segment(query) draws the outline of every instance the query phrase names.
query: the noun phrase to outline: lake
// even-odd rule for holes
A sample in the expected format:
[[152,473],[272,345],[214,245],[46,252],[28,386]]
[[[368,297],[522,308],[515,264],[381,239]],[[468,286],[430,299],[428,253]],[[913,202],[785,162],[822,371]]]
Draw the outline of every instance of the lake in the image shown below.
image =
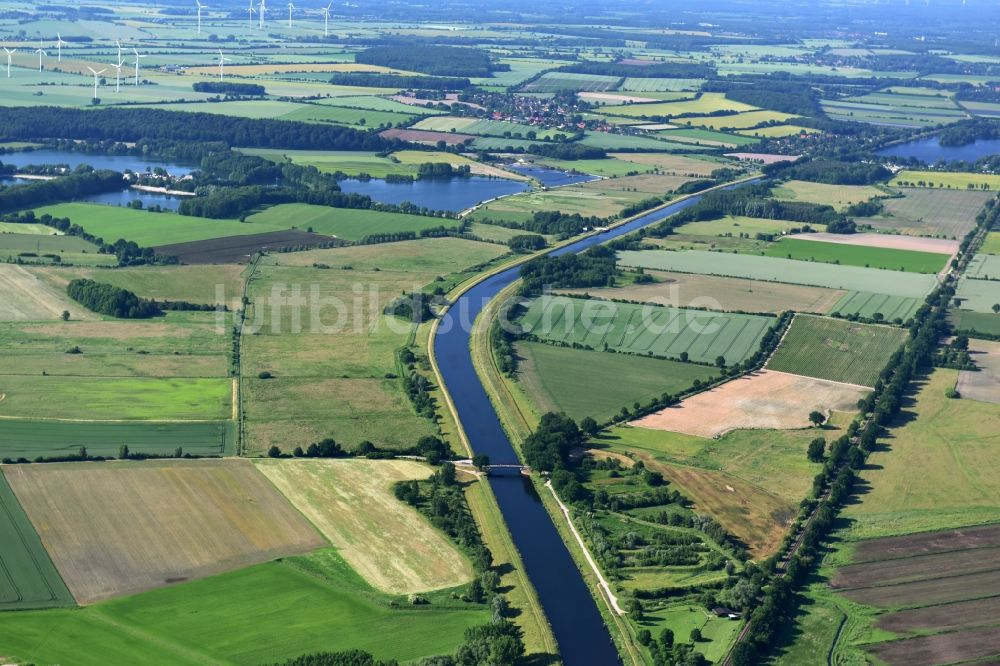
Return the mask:
[[547,187],[555,187],[599,180],[599,176],[592,175],[530,165],[518,164],[507,164],[505,168],[537,180]]
[[0,162],[17,166],[66,164],[72,169],[84,163],[98,169],[109,169],[122,172],[128,170],[139,173],[151,170],[156,167],[162,167],[173,176],[182,176],[194,171],[197,167],[186,166],[148,158],[124,155],[112,155],[90,154],[74,151],[41,149],[32,151],[22,151],[4,154],[0,154]]
[[529,190],[531,186],[525,182],[479,176],[472,176],[467,178],[435,179],[422,179],[411,182],[391,183],[381,179],[372,179],[364,181],[355,179],[346,179],[339,182],[341,189],[346,192],[366,195],[378,202],[397,205],[403,202],[409,202],[417,206],[437,210],[456,212],[462,211],[484,201]]
[[906,158],[915,158],[928,164],[933,164],[942,160],[947,162],[962,161],[972,162],[987,156],[1000,153],[1000,140],[978,140],[973,143],[962,146],[949,147],[940,145],[940,138],[935,136],[916,140],[902,144],[880,149],[876,154],[883,156]]

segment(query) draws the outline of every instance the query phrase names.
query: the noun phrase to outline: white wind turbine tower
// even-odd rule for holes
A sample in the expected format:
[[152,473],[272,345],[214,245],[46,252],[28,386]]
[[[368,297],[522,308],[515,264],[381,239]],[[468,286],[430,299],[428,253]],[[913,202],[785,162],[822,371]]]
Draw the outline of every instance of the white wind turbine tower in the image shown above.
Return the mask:
[[41,43],[40,41],[38,49],[34,52],[37,53],[39,57],[39,72],[42,72],[42,57],[48,55],[44,50]]
[[255,11],[253,4],[253,0],[251,0],[247,10],[248,14],[249,26],[250,31],[252,32],[254,23],[253,18]]
[[258,13],[259,15],[259,29],[263,31],[264,27],[266,8],[265,0],[260,0]]
[[140,55],[134,47],[133,50],[135,57],[135,85],[138,86],[139,84],[139,73],[140,59],[148,56],[146,55]]
[[294,7],[293,3],[289,2],[287,6],[288,6],[288,27],[291,28],[292,26],[292,14]]
[[196,0],[197,8],[197,34],[201,34],[201,23],[202,9],[206,7],[199,1],[201,0]]
[[118,93],[120,89],[120,85],[121,73],[122,67],[127,63],[119,55],[119,60],[117,64],[111,64],[116,70],[116,93]]
[[106,68],[99,71],[96,71],[92,68],[88,66],[87,68],[94,76],[94,98],[96,101],[98,90],[99,76],[105,72]]
[[5,47],[2,48],[6,52],[7,58],[7,78],[10,78],[11,58],[12,54],[17,51],[14,49],[12,50]]
[[330,15],[330,10],[334,0],[331,1],[324,10],[325,21],[324,22],[324,35],[325,37],[329,35],[328,28],[329,19]]
[[122,60],[122,49],[123,51],[122,45],[121,45],[119,40],[115,40],[118,50],[118,61],[121,62]]
[[56,44],[57,48],[57,61],[61,63],[61,47],[68,44],[61,38],[61,34],[57,32],[57,40]]
[[232,60],[225,57],[221,49],[219,51],[219,76],[220,80],[223,80],[224,68],[224,63]]

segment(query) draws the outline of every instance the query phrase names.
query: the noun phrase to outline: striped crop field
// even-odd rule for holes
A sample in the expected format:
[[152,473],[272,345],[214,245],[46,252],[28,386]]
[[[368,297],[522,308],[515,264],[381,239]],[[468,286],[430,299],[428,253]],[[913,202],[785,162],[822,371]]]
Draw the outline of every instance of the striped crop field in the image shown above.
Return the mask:
[[862,324],[844,320],[806,315],[798,315],[767,365],[767,369],[863,386],[873,386],[892,355],[906,341],[908,330],[886,326]]
[[0,475],[0,611],[74,605],[74,600],[44,548],[36,532],[1,472]]
[[570,345],[676,359],[685,354],[689,361],[713,364],[720,355],[729,364],[739,363],[753,355],[758,349],[762,338],[776,320],[770,316],[735,314],[647,305],[617,303],[593,299],[542,296],[530,303],[520,323],[525,332],[542,339]]
[[831,312],[847,316],[854,314],[867,318],[877,318],[873,316],[881,313],[883,321],[892,322],[897,320],[906,321],[912,317],[922,303],[922,299],[860,291],[851,291],[839,300]]
[[873,285],[878,285],[879,293],[914,298],[924,298],[938,282],[934,275],[804,261],[782,258],[742,254],[728,254],[704,251],[645,251],[623,251],[618,253],[619,264],[624,266],[707,275],[715,275],[849,290],[870,291]]

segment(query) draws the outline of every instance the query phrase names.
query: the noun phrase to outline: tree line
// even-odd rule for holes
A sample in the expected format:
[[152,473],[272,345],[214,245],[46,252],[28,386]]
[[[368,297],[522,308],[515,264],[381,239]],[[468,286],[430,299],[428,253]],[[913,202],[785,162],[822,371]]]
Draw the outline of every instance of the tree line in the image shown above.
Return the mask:
[[457,77],[489,77],[492,71],[510,71],[510,66],[493,62],[487,52],[473,48],[412,43],[408,44],[373,46],[356,54],[356,63],[382,66],[394,69],[420,72],[434,76]]
[[78,278],[70,281],[67,287],[67,294],[73,299],[92,311],[117,318],[134,319],[150,318],[161,314],[160,308],[153,302],[139,297],[131,291],[105,283],[100,283],[90,279]]
[[884,182],[892,176],[891,172],[880,164],[872,162],[851,162],[829,159],[808,159],[795,162],[779,162],[764,166],[762,170],[768,176],[839,185],[869,185]]
[[392,88],[399,88],[413,90],[463,90],[471,87],[472,83],[468,78],[451,76],[445,77],[440,77],[384,73],[376,72],[344,72],[332,74],[328,82],[335,85]]
[[266,90],[264,86],[258,84],[242,83],[222,81],[201,81],[193,83],[192,87],[194,91],[232,96],[258,97],[266,95]]
[[38,206],[53,202],[73,200],[95,194],[124,190],[126,183],[121,173],[109,170],[95,170],[84,166],[67,175],[54,178],[50,180],[37,181],[6,187],[0,187],[0,212],[17,210],[22,208]]
[[158,140],[193,142],[221,142],[229,146],[318,150],[373,151],[391,150],[402,145],[400,141],[383,138],[377,134],[340,126],[270,119],[241,118],[201,112],[193,113],[144,108],[108,108],[96,110],[54,107],[0,107],[0,141],[25,141],[61,138],[100,141],[132,142]]
[[605,246],[596,246],[582,253],[556,256],[547,255],[536,258],[523,265],[521,269],[522,286],[521,293],[528,296],[541,294],[545,287],[578,288],[604,286],[613,286],[615,277],[618,273],[615,250]]

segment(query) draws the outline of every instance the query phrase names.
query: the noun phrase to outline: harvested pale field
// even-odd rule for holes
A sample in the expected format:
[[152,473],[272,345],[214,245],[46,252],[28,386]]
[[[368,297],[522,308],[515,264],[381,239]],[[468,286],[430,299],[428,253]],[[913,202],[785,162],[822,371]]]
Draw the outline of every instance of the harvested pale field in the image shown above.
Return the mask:
[[801,158],[801,155],[788,155],[761,153],[740,152],[726,153],[725,156],[742,161],[749,161],[764,164],[772,164],[780,162],[794,162]]
[[415,130],[394,128],[381,132],[380,136],[390,139],[399,139],[403,141],[436,145],[438,141],[442,141],[449,145],[459,145],[477,138],[472,135],[422,130]]
[[658,167],[662,172],[677,175],[693,175],[707,177],[715,170],[725,165],[719,162],[682,155],[663,153],[610,153],[609,157],[625,161],[652,167]]
[[391,488],[398,481],[428,478],[432,471],[429,466],[414,461],[396,460],[391,461],[307,459],[303,460],[260,460],[257,466],[337,548],[346,561],[375,587],[388,593],[405,594],[453,587],[471,580],[473,573],[469,563],[449,540],[413,508],[396,499]]
[[895,585],[904,583],[992,571],[1000,568],[1000,543],[996,547],[976,548],[951,552],[927,554],[903,558],[848,565],[837,569],[830,583],[831,587],[845,589]]
[[828,314],[848,292],[842,290],[736,278],[646,270],[658,282],[599,289],[579,289],[562,292],[578,295],[589,293],[603,298],[666,304],[676,307],[705,307],[720,311],[764,312],[777,313],[790,310],[807,313]]
[[937,253],[952,255],[959,249],[959,241],[949,239],[872,233],[840,234],[824,233],[797,234],[788,237],[799,239],[849,245]]
[[83,463],[5,466],[5,475],[77,602],[84,604],[211,575],[289,555],[304,553],[326,545],[322,537],[248,460],[204,460],[198,461]]
[[[973,630],[925,636],[906,640],[881,643],[869,649],[879,660],[894,666],[933,666],[939,664],[963,663],[984,658],[1000,655],[1000,627],[987,627]],[[998,659],[990,659],[986,661],[976,661],[977,664],[998,664]]]
[[889,537],[865,540],[855,545],[852,561],[857,562],[875,561],[887,559],[900,558],[970,549],[994,547],[1000,545],[1000,523],[952,530],[928,532],[895,537]]
[[1000,404],[1000,342],[970,339],[969,344],[970,355],[979,369],[978,371],[960,371],[957,384],[957,389],[962,398],[985,402]]
[[696,395],[678,404],[635,421],[631,425],[654,429],[671,431],[709,438],[714,438],[736,429],[759,429],[782,430],[810,427],[808,416],[813,410],[828,414],[832,411],[854,411],[858,401],[867,395],[868,391],[855,386],[768,370],[763,370],[748,376],[740,377],[711,390]]
[[0,293],[3,297],[0,301],[0,321],[58,320],[63,311],[68,311],[73,319],[84,319],[93,317],[86,310],[53,287],[42,281],[28,270],[21,266],[3,263],[0,267]]

